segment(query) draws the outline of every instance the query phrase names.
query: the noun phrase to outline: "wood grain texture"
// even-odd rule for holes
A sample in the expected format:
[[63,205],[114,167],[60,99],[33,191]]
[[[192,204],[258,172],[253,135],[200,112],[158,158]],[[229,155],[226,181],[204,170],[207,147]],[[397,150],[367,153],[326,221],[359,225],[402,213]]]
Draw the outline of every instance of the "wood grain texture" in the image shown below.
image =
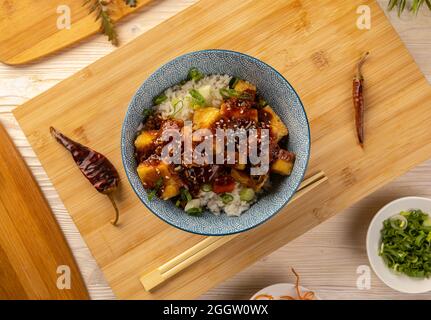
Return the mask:
[[[330,219],[266,257],[204,294],[202,299],[246,299],[263,287],[277,282],[292,282],[294,278],[289,271],[289,266],[295,266],[301,273],[303,283],[318,292],[321,297],[329,299],[407,299],[427,299],[429,295],[408,295],[399,293],[387,287],[373,275],[371,290],[358,290],[356,286],[356,268],[360,265],[368,265],[365,250],[365,233],[372,215],[387,202],[399,196],[416,195],[431,197],[431,162],[428,161]],[[90,40],[51,56],[39,63],[16,68],[0,65],[0,120],[7,128],[46,196],[73,251],[93,299],[110,299],[114,296],[72,220],[22,132],[11,112],[16,106],[46,90],[67,77],[115,49],[106,42],[103,36],[95,35]],[[431,82],[431,40],[429,36],[431,29],[430,14],[426,11],[421,11],[418,16],[404,15],[400,20],[393,11],[388,17],[424,74]],[[118,30],[122,39],[127,42],[195,2],[191,0],[163,0],[151,5],[140,14],[132,16],[119,26]],[[387,0],[380,1],[383,8],[387,5]]]
[[[2,125],[0,125],[0,264],[0,299],[85,299],[89,298],[84,282],[65,239],[44,197],[26,164],[13,144]],[[62,290],[57,287],[57,280],[60,275],[56,273],[59,266],[68,266],[70,270],[71,288]]]
[[[42,57],[75,43],[99,31],[100,29],[100,21],[95,21],[95,13],[89,15],[89,8],[82,5],[84,1],[68,0],[46,0],[42,1],[24,0],[17,1],[11,0],[0,0],[0,37],[0,61],[4,63],[14,65],[26,63]],[[133,8],[126,5],[123,0],[114,0],[115,8],[112,12],[111,16],[113,21],[116,21],[146,5],[151,0],[139,0],[137,6]],[[59,29],[57,21],[62,15],[64,6],[70,10],[71,22],[70,28]]]
[[[123,298],[191,298],[204,292],[217,283],[305,232],[404,172],[431,156],[431,148],[428,144],[431,134],[426,125],[431,113],[427,105],[431,99],[431,89],[375,2],[368,2],[373,12],[373,28],[365,33],[356,28],[356,7],[363,2],[326,1],[316,8],[311,1],[274,2],[270,1],[245,1],[239,4],[203,0],[194,6],[143,35],[139,39],[79,72],[48,91],[15,110],[15,114],[69,210],[79,229],[118,297]],[[305,197],[259,228],[238,237],[229,246],[194,265],[152,294],[144,293],[137,276],[157,266],[199,241],[201,237],[193,236],[166,226],[145,210],[126,183],[118,200],[124,224],[117,230],[109,224],[109,203],[97,194],[75,171],[73,163],[67,161],[44,129],[52,125],[107,155],[117,167],[121,165],[118,138],[125,106],[138,85],[160,64],[184,52],[209,47],[220,47],[246,52],[271,64],[288,78],[302,96],[311,124],[313,149],[309,172],[325,170],[331,182],[327,188],[313,195],[313,202]],[[351,105],[351,76],[357,58],[364,50],[372,50],[373,57],[366,66],[368,115],[366,151],[355,145]],[[161,42],[156,40],[167,37],[182,39],[180,43]]]

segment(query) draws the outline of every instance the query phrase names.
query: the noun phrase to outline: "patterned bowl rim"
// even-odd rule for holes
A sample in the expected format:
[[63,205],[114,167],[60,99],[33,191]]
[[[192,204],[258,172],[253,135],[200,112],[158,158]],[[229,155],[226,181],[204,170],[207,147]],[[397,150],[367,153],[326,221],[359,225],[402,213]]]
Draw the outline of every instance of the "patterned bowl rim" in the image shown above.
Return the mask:
[[[176,228],[189,233],[206,236],[225,236],[232,235],[248,231],[257,227],[263,224],[276,215],[287,205],[295,194],[299,186],[303,180],[308,167],[311,151],[311,132],[308,118],[303,104],[297,92],[286,78],[272,66],[254,57],[247,54],[231,50],[223,49],[205,49],[190,52],[183,54],[172,59],[165,63],[154,71],[137,89],[127,107],[127,110],[124,119],[121,132],[121,155],[124,172],[125,171],[128,181],[136,195],[148,210],[157,217],[166,223]],[[205,52],[224,53],[232,54],[232,55],[248,59],[269,69],[283,82],[291,89],[297,98],[307,126],[308,147],[304,169],[298,182],[294,187],[291,194],[281,206],[265,219],[254,225],[247,228],[235,231],[215,234],[195,231],[190,230],[177,225],[167,220],[161,215],[154,211],[151,207],[147,205],[142,196],[135,187],[126,168],[125,141],[126,129],[126,119],[130,117],[129,113],[131,109],[131,105],[135,102],[136,96],[140,89],[145,85],[152,75],[162,70],[169,64],[186,57]]]

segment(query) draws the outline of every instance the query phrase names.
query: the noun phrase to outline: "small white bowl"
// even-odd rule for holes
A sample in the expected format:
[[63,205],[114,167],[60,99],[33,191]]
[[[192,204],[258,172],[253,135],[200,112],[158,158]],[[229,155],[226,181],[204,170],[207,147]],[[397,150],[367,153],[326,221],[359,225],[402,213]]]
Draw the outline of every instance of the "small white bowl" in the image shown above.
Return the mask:
[[[260,295],[270,295],[274,297],[274,299],[278,299],[278,297],[283,296],[291,296],[295,298],[297,297],[297,293],[294,284],[286,283],[278,283],[280,284],[275,284],[267,287],[254,294],[250,300],[255,300],[256,297]],[[302,296],[305,292],[312,291],[308,289],[301,286],[299,286]],[[315,300],[320,300],[320,299],[315,293]],[[258,299],[261,300],[267,300],[265,299]]]
[[367,234],[366,245],[368,257],[372,268],[379,278],[388,286],[397,291],[407,293],[422,293],[431,291],[431,278],[426,278],[422,279],[412,278],[400,273],[397,273],[389,268],[385,263],[382,257],[378,253],[380,248],[381,238],[380,232],[383,227],[383,221],[391,217],[398,214],[402,211],[406,211],[410,209],[419,209],[426,213],[431,214],[431,199],[418,197],[404,197],[391,202],[378,211],[371,222]]

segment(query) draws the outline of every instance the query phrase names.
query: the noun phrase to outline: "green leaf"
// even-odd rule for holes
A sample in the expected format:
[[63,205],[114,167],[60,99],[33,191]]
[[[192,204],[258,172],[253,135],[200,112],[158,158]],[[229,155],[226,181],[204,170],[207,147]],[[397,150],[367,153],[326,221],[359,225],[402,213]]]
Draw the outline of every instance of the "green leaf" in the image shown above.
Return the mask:
[[406,0],[399,0],[398,9],[398,16],[402,16],[401,15],[404,10],[406,6]]
[[90,13],[96,12],[95,20],[101,20],[100,28],[102,33],[106,35],[111,43],[116,46],[118,45],[118,36],[115,27],[114,23],[109,15],[110,11],[101,1],[97,0],[84,0],[84,6],[88,6]]
[[397,4],[398,2],[398,0],[390,0],[388,4],[388,8],[390,12]]

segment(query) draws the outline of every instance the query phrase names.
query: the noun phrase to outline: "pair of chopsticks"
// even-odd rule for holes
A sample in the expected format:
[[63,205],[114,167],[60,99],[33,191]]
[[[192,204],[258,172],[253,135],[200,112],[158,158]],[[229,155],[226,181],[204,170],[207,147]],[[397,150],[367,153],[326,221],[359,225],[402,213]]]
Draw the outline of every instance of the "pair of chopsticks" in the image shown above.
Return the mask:
[[[146,291],[150,291],[160,284],[191,265],[238,236],[240,234],[235,234],[230,236],[224,236],[220,237],[216,236],[210,236],[182,253],[156,269],[142,276],[140,280]],[[327,180],[327,178],[323,172],[320,172],[304,180],[300,185],[297,191],[290,201],[289,203],[291,203],[299,198],[306,193],[312,190]]]

